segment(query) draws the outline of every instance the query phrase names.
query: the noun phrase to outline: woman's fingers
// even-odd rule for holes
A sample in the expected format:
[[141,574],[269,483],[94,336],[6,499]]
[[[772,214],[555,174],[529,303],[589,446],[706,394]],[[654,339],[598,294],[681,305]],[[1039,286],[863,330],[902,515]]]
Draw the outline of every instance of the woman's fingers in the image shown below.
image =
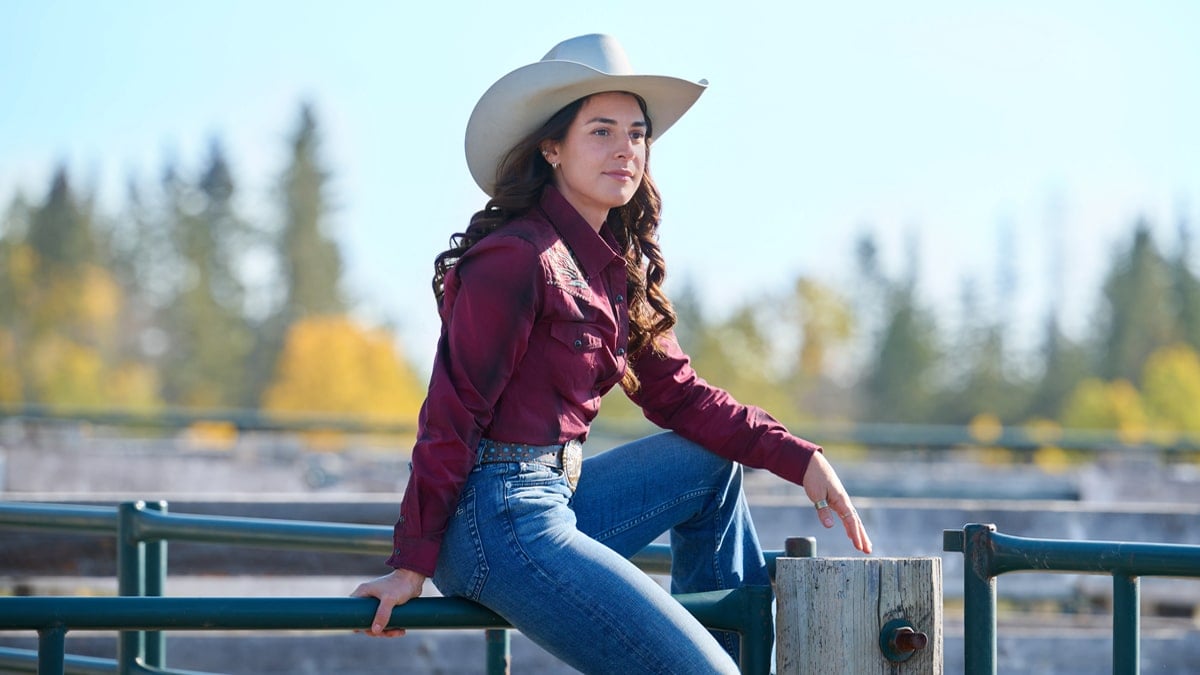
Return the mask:
[[374,637],[397,637],[405,634],[405,629],[387,629],[393,608],[421,594],[425,577],[417,573],[406,570],[397,570],[390,574],[361,584],[351,593],[351,597],[369,597],[378,599],[379,603],[370,628],[365,634]]
[[863,524],[851,502],[849,496],[833,468],[821,453],[813,456],[805,475],[803,485],[809,498],[813,500],[820,520],[827,529],[833,527],[840,518],[847,535],[856,549],[864,553],[871,553],[872,546]]

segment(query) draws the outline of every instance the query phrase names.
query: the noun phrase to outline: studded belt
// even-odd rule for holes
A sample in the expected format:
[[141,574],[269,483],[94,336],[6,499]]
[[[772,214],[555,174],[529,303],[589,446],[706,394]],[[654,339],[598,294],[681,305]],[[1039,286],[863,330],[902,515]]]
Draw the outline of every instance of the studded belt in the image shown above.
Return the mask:
[[572,440],[560,445],[535,446],[481,439],[479,446],[479,464],[518,462],[535,463],[562,470],[572,491],[576,490],[582,466],[582,444],[577,440]]

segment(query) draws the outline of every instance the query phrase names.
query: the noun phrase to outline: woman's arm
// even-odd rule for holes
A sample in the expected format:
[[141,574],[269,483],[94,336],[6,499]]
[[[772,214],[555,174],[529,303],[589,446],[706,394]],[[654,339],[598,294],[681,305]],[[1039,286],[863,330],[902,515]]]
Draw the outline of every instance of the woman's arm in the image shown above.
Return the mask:
[[740,403],[725,391],[709,384],[696,374],[687,355],[682,352],[672,332],[659,339],[660,354],[645,349],[630,359],[641,381],[641,388],[630,397],[641,408],[648,419],[661,427],[672,430],[721,456],[751,467],[762,468],[803,487],[814,504],[826,501],[829,507],[820,509],[819,515],[825,528],[833,527],[836,516],[842,516],[847,535],[858,550],[868,554],[873,547],[840,480],[819,446],[794,435],[761,408]]

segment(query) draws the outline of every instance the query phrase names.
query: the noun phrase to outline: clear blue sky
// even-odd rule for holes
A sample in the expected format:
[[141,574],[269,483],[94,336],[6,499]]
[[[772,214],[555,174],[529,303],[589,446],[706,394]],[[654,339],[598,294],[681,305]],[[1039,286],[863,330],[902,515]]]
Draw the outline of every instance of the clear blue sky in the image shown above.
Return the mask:
[[[1058,294],[1078,326],[1090,317],[1098,275],[1138,214],[1152,218],[1160,243],[1172,245],[1179,217],[1200,220],[1200,2],[923,2],[905,3],[727,2],[652,3],[151,1],[85,2],[7,0],[0,23],[0,203],[20,189],[41,200],[55,165],[65,161],[77,183],[95,188],[104,211],[115,215],[129,175],[150,188],[170,157],[190,176],[201,170],[210,138],[222,139],[241,185],[240,204],[251,216],[272,217],[270,186],[279,171],[301,99],[316,103],[338,208],[330,223],[347,259],[350,290],[369,316],[393,320],[418,363],[431,353],[437,323],[428,286],[431,259],[483,201],[462,160],[465,121],[482,91],[507,71],[535,60],[560,39],[588,32],[611,32],[623,42],[637,70],[711,81],[696,107],[655,146],[654,170],[666,203],[662,238],[674,279],[692,278],[715,313],[743,298],[780,291],[800,273],[850,288],[853,240],[867,227],[877,234],[893,274],[902,268],[907,232],[919,236],[922,294],[954,309],[962,278],[975,276],[986,293],[994,285],[999,250],[1015,254],[1022,322],[1033,323]],[[1064,265],[1053,264],[1056,246],[1067,252]],[[1007,244],[998,233],[1002,223],[1012,231]]]

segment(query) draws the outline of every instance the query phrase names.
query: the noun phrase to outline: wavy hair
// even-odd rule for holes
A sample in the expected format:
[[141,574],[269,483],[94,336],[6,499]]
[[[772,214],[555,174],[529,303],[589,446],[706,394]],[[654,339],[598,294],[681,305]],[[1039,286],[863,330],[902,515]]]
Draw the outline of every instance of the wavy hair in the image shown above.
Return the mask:
[[[666,265],[659,248],[657,233],[661,209],[661,196],[649,173],[649,145],[647,145],[643,177],[636,192],[627,204],[610,210],[607,221],[627,264],[627,289],[630,322],[629,353],[636,354],[648,346],[654,353],[661,353],[657,340],[676,324],[676,314],[662,287],[666,274]],[[506,155],[499,166],[493,196],[482,209],[473,215],[466,230],[452,235],[447,249],[435,257],[432,287],[439,306],[443,300],[445,276],[470,248],[504,224],[529,212],[538,202],[544,187],[553,180],[553,170],[539,151],[545,141],[562,141],[588,97],[583,97],[562,108],[537,130],[520,141]],[[620,384],[627,393],[635,392],[640,386],[634,367],[628,366]],[[643,100],[635,95],[647,123],[647,139],[652,138],[652,124]]]

